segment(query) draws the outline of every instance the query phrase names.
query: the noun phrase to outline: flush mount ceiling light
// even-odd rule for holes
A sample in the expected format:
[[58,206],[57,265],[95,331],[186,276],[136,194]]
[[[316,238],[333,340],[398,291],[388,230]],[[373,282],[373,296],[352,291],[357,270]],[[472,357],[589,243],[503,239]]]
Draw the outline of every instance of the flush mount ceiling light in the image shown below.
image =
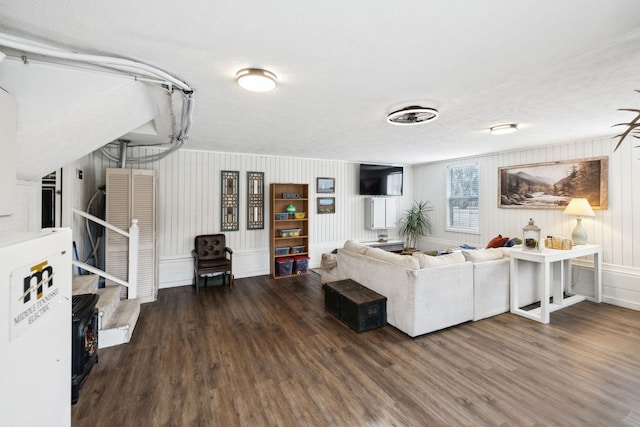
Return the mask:
[[438,111],[432,108],[417,106],[409,106],[388,114],[387,121],[390,123],[398,125],[414,125],[429,122],[435,120],[439,115]]
[[267,92],[275,89],[277,82],[276,75],[266,70],[253,68],[247,68],[239,71],[236,76],[236,80],[239,86],[247,90],[257,92]]
[[519,127],[515,124],[500,124],[502,125],[497,125],[490,128],[490,133],[493,135],[499,135],[513,133],[517,131]]

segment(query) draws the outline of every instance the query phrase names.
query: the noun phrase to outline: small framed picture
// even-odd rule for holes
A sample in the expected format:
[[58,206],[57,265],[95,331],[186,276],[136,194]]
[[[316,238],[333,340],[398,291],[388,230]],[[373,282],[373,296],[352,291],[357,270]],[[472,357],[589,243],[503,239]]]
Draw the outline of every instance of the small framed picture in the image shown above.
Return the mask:
[[335,191],[335,179],[333,178],[317,178],[317,193],[334,193]]
[[335,214],[335,197],[317,197],[317,214]]

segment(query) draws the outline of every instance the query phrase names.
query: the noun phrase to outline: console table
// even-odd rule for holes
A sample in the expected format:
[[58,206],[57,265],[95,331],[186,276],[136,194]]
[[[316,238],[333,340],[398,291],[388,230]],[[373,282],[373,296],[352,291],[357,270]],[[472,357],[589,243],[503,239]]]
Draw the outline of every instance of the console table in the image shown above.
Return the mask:
[[[571,250],[557,250],[545,248],[542,252],[515,250],[510,251],[510,312],[543,323],[549,323],[550,313],[586,299],[600,303],[601,299],[602,278],[601,269],[601,255],[602,249],[601,245],[586,244],[574,246]],[[541,270],[543,283],[538,283],[540,294],[540,307],[532,310],[524,310],[518,307],[519,272],[518,267],[521,262],[538,263]],[[571,260],[579,257],[593,255],[594,265],[594,298],[572,294],[571,269]],[[551,263],[560,262],[560,281],[554,281],[552,290],[552,276]],[[564,297],[565,290],[570,296]],[[554,299],[550,303],[550,297]]]

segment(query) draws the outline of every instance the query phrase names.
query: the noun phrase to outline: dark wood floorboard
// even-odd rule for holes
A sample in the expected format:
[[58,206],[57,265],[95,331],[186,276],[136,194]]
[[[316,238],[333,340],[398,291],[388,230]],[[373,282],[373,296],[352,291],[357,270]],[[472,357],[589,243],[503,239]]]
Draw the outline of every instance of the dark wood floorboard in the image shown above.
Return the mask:
[[79,402],[71,408],[73,426],[436,426],[440,425],[507,426],[640,426],[640,312],[609,305],[583,302],[551,314],[551,323],[545,325],[508,313],[476,322],[470,322],[413,339],[390,326],[358,334],[323,310],[323,294],[318,276],[314,274],[278,281],[265,276],[236,280],[233,290],[223,287],[203,289],[197,296],[191,286],[161,290],[157,302],[144,305],[130,344],[100,350],[98,362],[81,390]]

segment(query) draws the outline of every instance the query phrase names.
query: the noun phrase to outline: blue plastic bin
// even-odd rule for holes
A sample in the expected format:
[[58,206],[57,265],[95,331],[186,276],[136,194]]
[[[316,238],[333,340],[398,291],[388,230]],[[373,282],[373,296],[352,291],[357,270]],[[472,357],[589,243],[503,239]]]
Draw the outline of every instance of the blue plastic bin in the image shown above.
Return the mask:
[[306,273],[308,272],[309,258],[308,256],[295,256],[294,259],[293,271],[297,274],[301,274]]
[[293,270],[294,259],[290,257],[282,257],[284,258],[279,258],[275,260],[276,266],[276,276],[284,276],[291,275]]

